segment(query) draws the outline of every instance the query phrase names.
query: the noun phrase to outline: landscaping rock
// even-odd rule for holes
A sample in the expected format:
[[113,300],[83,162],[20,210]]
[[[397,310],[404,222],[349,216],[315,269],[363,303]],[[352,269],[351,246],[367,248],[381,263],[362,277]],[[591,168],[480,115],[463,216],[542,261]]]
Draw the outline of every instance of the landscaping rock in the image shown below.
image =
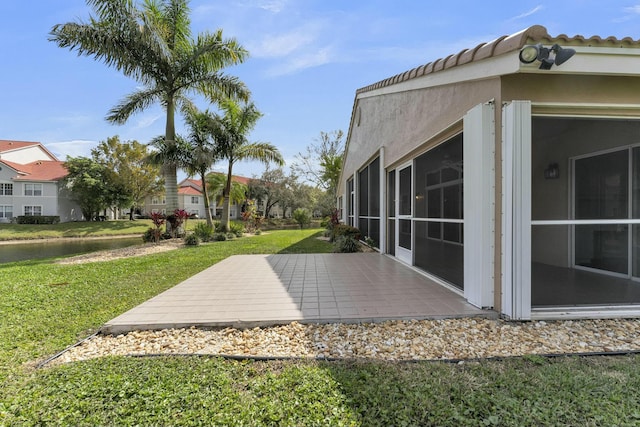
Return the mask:
[[620,352],[640,350],[640,319],[510,322],[500,320],[464,318],[463,319],[391,321],[379,323],[347,324],[302,324],[295,322],[286,325],[242,330],[232,328],[205,330],[195,328],[148,331],[137,331],[121,335],[97,335],[68,350],[50,363],[57,364],[111,355],[201,354],[264,357],[325,358],[355,359],[414,360],[473,359],[478,358],[519,356],[529,354],[552,354],[602,352]]

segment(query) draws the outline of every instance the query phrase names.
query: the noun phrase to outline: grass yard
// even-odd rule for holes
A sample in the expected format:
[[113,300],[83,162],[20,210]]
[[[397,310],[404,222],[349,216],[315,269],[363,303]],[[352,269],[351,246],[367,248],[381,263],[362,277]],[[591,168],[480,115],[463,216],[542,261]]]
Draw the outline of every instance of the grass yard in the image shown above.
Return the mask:
[[580,426],[640,425],[640,356],[544,358],[537,356],[456,364],[429,362],[413,363],[290,361],[235,361],[203,356],[146,358],[106,358],[43,369],[33,369],[33,362],[47,357],[93,332],[108,320],[232,254],[331,252],[331,245],[315,238],[317,230],[272,231],[261,235],[140,257],[91,264],[61,265],[45,260],[2,265],[0,274],[0,425],[119,425],[205,425],[298,426],[315,425],[374,426],[378,425],[507,426],[571,425]]
[[[152,224],[152,220],[138,220],[134,221],[124,220],[116,221],[92,222],[68,222],[48,225],[10,224],[0,224],[0,241],[13,240],[28,240],[50,238],[73,237],[106,237],[118,235],[135,234],[142,235]],[[187,226],[189,227],[196,221],[187,221]]]

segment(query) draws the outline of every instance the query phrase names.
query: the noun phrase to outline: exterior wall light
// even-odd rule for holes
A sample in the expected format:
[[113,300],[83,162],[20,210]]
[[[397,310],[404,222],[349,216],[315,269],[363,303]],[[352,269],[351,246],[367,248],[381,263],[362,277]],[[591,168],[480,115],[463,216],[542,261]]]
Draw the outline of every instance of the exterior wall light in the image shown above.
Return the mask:
[[567,48],[563,48],[557,44],[555,44],[549,48],[544,47],[541,43],[534,45],[528,45],[522,48],[519,54],[520,61],[525,64],[530,64],[537,60],[541,62],[539,69],[549,70],[554,64],[558,66],[562,64],[572,57],[577,52],[573,49]]
[[548,165],[548,166],[544,171],[544,175],[545,179],[558,179],[560,175],[559,165],[556,163],[552,163]]

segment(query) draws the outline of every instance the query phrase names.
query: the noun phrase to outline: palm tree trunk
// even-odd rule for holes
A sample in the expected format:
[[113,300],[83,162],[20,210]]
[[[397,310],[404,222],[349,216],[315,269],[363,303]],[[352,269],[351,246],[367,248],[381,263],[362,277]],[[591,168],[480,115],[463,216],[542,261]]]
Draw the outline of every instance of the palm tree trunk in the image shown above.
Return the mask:
[[201,173],[202,189],[202,193],[203,193],[207,224],[211,227],[213,227],[213,220],[210,207],[209,199],[208,190],[206,182],[206,173]]
[[233,164],[231,160],[229,162],[227,178],[223,192],[223,209],[221,221],[221,225],[226,233],[230,230],[229,226],[230,214],[230,197],[232,177],[232,168]]
[[[175,164],[168,164],[168,163],[162,166],[162,171],[165,181],[165,193],[167,214],[172,213],[179,208],[178,198],[177,177],[177,169]],[[167,147],[175,144],[176,135],[175,128],[175,105],[172,97],[168,97],[167,101],[166,110],[167,115],[166,119],[165,140]]]

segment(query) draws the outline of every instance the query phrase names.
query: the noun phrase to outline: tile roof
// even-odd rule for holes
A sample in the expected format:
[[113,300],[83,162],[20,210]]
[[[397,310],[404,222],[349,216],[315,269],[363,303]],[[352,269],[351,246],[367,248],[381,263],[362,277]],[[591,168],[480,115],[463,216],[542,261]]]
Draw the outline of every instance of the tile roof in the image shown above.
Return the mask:
[[355,94],[359,94],[389,86],[419,77],[476,61],[478,61],[510,52],[519,50],[527,44],[540,43],[548,44],[555,43],[571,46],[633,47],[640,48],[640,40],[635,40],[630,37],[619,39],[612,36],[604,38],[593,36],[586,38],[580,35],[570,37],[564,34],[552,37],[544,26],[535,25],[515,34],[502,36],[490,42],[482,43],[471,49],[465,49],[460,52],[420,66],[357,90]]
[[178,194],[186,195],[201,196],[202,192],[192,187],[188,186],[183,186],[178,189]]
[[26,147],[31,146],[36,146],[41,144],[37,142],[18,141],[7,140],[0,140],[0,153],[12,150]]
[[64,166],[64,162],[58,161],[43,161],[41,160],[26,164],[20,164],[4,160],[0,160],[0,162],[10,167],[18,172],[18,175],[12,179],[19,181],[57,181],[65,177],[68,173]]

